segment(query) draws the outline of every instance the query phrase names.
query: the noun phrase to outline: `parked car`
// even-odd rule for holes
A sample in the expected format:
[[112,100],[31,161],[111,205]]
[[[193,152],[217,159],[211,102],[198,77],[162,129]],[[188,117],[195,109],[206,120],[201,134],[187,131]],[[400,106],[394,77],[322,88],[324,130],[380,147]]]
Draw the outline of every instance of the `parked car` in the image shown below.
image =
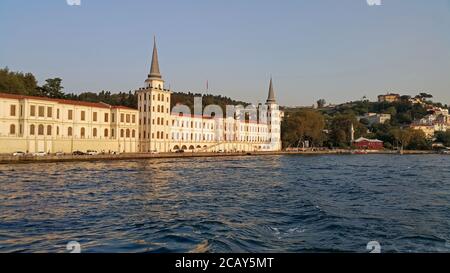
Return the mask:
[[185,151],[181,149],[177,150],[176,149],[175,153],[184,153]]
[[33,153],[33,156],[37,156],[40,157],[45,156],[48,154],[46,152],[40,151],[41,152],[37,152]]
[[98,152],[94,150],[87,150],[87,153],[85,154],[93,156],[98,155]]
[[85,153],[80,151],[75,151],[71,154],[74,155],[85,155]]
[[15,152],[14,151],[13,156],[23,156],[27,155],[23,152],[19,151]]

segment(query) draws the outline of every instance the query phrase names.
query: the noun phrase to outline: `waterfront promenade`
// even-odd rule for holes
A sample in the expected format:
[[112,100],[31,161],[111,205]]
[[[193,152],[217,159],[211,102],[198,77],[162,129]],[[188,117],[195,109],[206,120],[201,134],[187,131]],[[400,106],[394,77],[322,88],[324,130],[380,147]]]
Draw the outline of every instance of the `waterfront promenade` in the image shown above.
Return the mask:
[[[0,164],[13,164],[36,163],[71,162],[80,161],[96,161],[119,160],[133,160],[159,158],[188,158],[211,157],[249,156],[260,156],[283,155],[337,155],[341,154],[345,155],[352,154],[358,155],[365,154],[388,154],[397,155],[398,151],[383,150],[385,151],[360,151],[340,149],[334,150],[304,151],[298,151],[261,152],[237,153],[194,153],[190,152],[180,153],[160,153],[156,154],[142,153],[127,153],[116,155],[110,154],[88,155],[58,155],[36,156],[27,155],[23,156],[15,156],[7,154],[0,154]],[[433,151],[406,151],[403,152],[404,155],[413,154],[437,154]]]

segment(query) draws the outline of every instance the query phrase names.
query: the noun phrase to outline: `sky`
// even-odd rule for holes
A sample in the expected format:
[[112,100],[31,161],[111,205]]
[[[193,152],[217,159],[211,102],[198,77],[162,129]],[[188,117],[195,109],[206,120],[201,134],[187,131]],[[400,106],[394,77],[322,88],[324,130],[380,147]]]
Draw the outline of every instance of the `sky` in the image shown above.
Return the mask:
[[369,6],[365,0],[168,0],[162,1],[140,0],[81,0],[81,6],[69,6],[65,0],[0,0],[0,67],[8,67],[14,71],[32,72],[41,84],[48,78],[61,77],[66,92],[75,92],[110,90],[114,92],[134,90],[143,86],[150,68],[153,36],[157,38],[161,71],[168,87],[175,91],[206,93],[206,81],[209,81],[209,93],[219,94],[254,103],[264,102],[267,97],[269,81],[272,75],[278,103],[290,106],[310,105],[322,98],[331,104],[357,100],[365,96],[374,101],[377,95],[389,92],[414,95],[420,92],[430,92],[436,100],[450,105],[450,0],[382,0],[382,6]]

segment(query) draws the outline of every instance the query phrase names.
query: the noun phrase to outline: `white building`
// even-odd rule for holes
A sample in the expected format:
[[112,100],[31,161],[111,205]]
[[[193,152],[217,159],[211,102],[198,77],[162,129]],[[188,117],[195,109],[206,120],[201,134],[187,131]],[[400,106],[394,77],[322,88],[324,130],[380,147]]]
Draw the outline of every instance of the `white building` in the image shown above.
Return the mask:
[[0,94],[0,153],[25,152],[44,152],[48,153],[82,151],[93,150],[106,153],[113,152],[129,153],[136,152],[172,152],[180,150],[195,152],[208,152],[221,151],[226,152],[249,151],[277,151],[281,149],[280,128],[282,114],[275,99],[272,81],[270,81],[269,94],[266,104],[257,108],[259,111],[255,118],[245,118],[245,113],[251,109],[238,108],[232,116],[219,115],[222,110],[209,106],[204,109],[216,109],[207,115],[202,113],[202,107],[199,114],[193,116],[187,107],[178,106],[171,110],[171,91],[164,88],[164,81],[159,70],[158,56],[155,42],[150,74],[145,82],[145,87],[137,91],[138,101],[138,110],[124,107],[115,107],[107,104],[6,94]]
[[139,114],[137,110],[121,106],[117,107],[102,103],[94,103],[41,97],[27,96],[0,93],[0,153],[11,153],[17,151],[33,153],[38,152],[54,153],[59,152],[70,153],[77,150],[81,151],[94,150],[100,152],[136,152],[138,141],[138,131],[137,120]]
[[272,80],[270,82],[268,99],[265,105],[258,107],[259,113],[258,118],[245,120],[243,112],[246,110],[237,109],[237,115],[207,115],[202,112],[196,115],[192,115],[188,107],[178,106],[171,110],[171,91],[164,88],[164,81],[160,72],[156,42],[154,46],[150,72],[143,88],[137,90],[139,115],[139,152],[146,152],[154,151],[163,152],[171,152],[179,150],[183,150],[192,152],[217,151],[231,152],[238,151],[277,151],[281,149],[280,127],[282,114],[276,102]]

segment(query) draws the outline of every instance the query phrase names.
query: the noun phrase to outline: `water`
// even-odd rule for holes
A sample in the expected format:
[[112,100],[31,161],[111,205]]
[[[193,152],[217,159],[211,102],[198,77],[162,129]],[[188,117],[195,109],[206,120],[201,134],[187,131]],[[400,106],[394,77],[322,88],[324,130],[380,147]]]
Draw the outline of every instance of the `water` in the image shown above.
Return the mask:
[[83,252],[346,252],[366,252],[367,242],[375,240],[381,244],[382,252],[450,252],[450,157],[435,155],[408,156],[378,155],[355,156],[278,156],[149,160],[15,165],[0,165],[0,252],[67,252],[66,245],[69,241],[79,241]]

